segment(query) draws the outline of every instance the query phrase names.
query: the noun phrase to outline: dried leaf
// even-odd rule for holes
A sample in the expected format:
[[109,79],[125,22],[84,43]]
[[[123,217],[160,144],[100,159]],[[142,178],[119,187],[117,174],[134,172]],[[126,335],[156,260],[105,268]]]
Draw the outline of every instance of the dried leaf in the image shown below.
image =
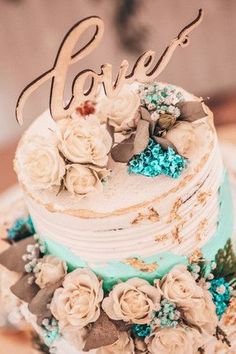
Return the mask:
[[11,271],[14,271],[20,273],[24,273],[25,271],[25,264],[29,261],[24,261],[22,258],[23,255],[27,253],[27,249],[26,251],[28,245],[34,245],[35,241],[34,237],[31,237],[24,239],[14,244],[9,248],[2,253],[0,255],[0,263]]
[[113,147],[111,151],[111,155],[114,161],[117,162],[127,163],[132,157],[134,155],[133,151],[134,145],[134,135],[131,135],[130,137],[124,140],[120,143]]
[[16,282],[11,288],[12,293],[17,297],[23,301],[29,303],[37,294],[40,289],[35,283],[31,284],[30,280],[32,280],[29,278],[32,278],[32,274],[28,274],[26,275],[25,275]]
[[151,116],[149,112],[146,107],[141,106],[140,109],[141,119],[148,122],[149,123],[152,121]]
[[85,345],[83,349],[83,351],[89,351],[93,349],[100,348],[100,347],[110,345],[117,341],[119,337],[120,333],[116,326],[109,318],[104,311],[101,311],[100,317],[99,317],[97,321],[93,324],[91,329],[87,336]]
[[144,151],[148,144],[149,140],[149,124],[148,122],[144,120],[140,120],[137,126],[136,134],[134,140],[134,145],[133,154],[135,155],[139,154],[143,151]]
[[60,287],[62,283],[62,281],[56,283],[39,290],[35,297],[32,300],[29,305],[29,311],[34,314],[38,317],[38,323],[42,321],[44,318],[48,318],[51,317],[51,312],[48,308],[48,305],[51,301],[54,293],[56,289]]
[[169,141],[168,139],[161,137],[153,136],[153,138],[156,142],[156,143],[160,144],[163,149],[166,150],[170,147],[177,153],[177,149],[174,144]]
[[121,320],[113,320],[113,322],[119,331],[124,332],[124,331],[126,332],[130,330],[132,326],[132,324],[125,322]]
[[177,104],[178,108],[179,108],[181,113],[180,118],[182,120],[190,122],[193,122],[206,116],[206,114],[203,108],[203,106],[201,102],[197,101],[188,101],[184,102],[181,102]]

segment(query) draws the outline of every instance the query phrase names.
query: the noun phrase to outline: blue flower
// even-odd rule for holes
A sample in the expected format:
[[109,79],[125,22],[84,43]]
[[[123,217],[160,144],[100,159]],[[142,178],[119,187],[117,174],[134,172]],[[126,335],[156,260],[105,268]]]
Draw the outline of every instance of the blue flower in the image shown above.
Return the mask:
[[129,162],[128,173],[140,174],[149,177],[155,177],[162,174],[169,176],[173,178],[178,178],[187,165],[187,160],[181,156],[175,153],[173,149],[169,147],[167,151],[163,150],[161,146],[150,139],[147,147],[141,154],[134,156]]
[[31,217],[29,216],[26,218],[18,218],[14,223],[11,228],[10,227],[7,231],[8,237],[9,240],[14,241],[18,241],[22,239],[26,238],[35,234],[35,232]]
[[134,324],[132,327],[132,330],[133,334],[139,337],[143,338],[149,336],[151,333],[151,326],[149,325]]
[[217,316],[218,316],[220,320],[222,316],[226,310],[229,304],[231,295],[231,291],[230,284],[222,277],[217,279],[213,279],[210,284],[211,284],[209,291],[211,292],[213,301],[216,306],[216,310]]

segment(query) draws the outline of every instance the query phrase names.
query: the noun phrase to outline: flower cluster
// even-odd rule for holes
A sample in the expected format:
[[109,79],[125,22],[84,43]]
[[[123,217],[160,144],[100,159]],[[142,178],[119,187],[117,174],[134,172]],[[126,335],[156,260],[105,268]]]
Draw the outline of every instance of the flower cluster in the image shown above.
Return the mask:
[[180,109],[176,106],[179,102],[183,101],[184,98],[181,92],[172,86],[168,85],[163,86],[157,83],[152,83],[154,84],[140,86],[139,92],[141,99],[141,104],[146,107],[152,112],[151,116],[153,120],[157,120],[160,116],[164,114],[168,114],[172,115],[177,119],[180,115]]
[[21,161],[22,165],[23,183],[30,184],[33,189],[49,189],[57,187],[57,191],[64,188],[72,194],[77,196],[82,197],[102,188],[102,183],[109,175],[109,171],[107,168],[108,158],[108,154],[111,148],[112,139],[104,124],[103,126],[96,115],[91,114],[87,116],[75,116],[56,122],[55,131],[51,132],[51,136],[49,140],[40,136],[31,137],[30,141],[26,140],[22,147]]
[[186,158],[190,158],[196,141],[196,135],[193,122],[207,115],[206,114],[200,101],[185,101],[182,92],[173,86],[154,83],[134,88],[124,87],[118,95],[112,98],[101,97],[95,102],[85,101],[71,116],[54,122],[54,127],[47,132],[47,136],[38,135],[26,136],[23,140],[18,152],[19,174],[20,180],[25,184],[36,190],[52,190],[56,193],[64,189],[78,198],[82,198],[96,191],[101,190],[110,173],[108,166],[109,153],[115,162],[129,163],[129,172],[152,177],[163,174],[177,179],[186,166]]
[[141,174],[148,177],[155,177],[162,174],[169,176],[173,178],[178,178],[187,165],[187,160],[181,156],[175,153],[173,149],[169,147],[166,151],[162,149],[161,145],[157,144],[152,140],[150,139],[149,143],[146,149],[141,153],[135,156],[129,161],[128,173]]
[[[42,327],[42,333],[47,344],[53,347],[57,339],[61,336],[79,350],[89,351],[96,348],[96,354],[142,353],[155,354],[184,353],[194,354],[218,335],[220,339],[223,335],[218,321],[229,305],[232,292],[229,284],[224,277],[213,277],[213,270],[216,275],[218,264],[214,262],[207,262],[202,257],[187,266],[183,265],[176,265],[162,279],[156,279],[151,282],[140,278],[133,278],[116,283],[109,292],[104,291],[103,282],[90,268],[79,268],[72,271],[63,260],[45,253],[47,249],[33,237],[19,241],[14,247],[13,254],[15,265],[13,269],[21,267],[23,273],[28,272],[33,274],[25,274],[12,288],[13,293],[24,301],[29,302],[29,309],[37,318]],[[25,286],[29,288],[29,292],[25,292]],[[13,256],[9,250],[9,258]],[[223,340],[229,340],[224,336]]]

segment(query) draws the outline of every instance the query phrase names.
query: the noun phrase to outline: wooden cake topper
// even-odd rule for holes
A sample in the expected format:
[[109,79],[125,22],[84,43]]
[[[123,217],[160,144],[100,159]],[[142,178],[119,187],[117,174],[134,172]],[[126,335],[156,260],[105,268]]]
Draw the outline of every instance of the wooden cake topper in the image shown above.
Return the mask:
[[[58,120],[65,118],[72,114],[82,101],[94,99],[98,91],[99,85],[103,85],[105,94],[109,97],[113,97],[119,94],[121,89],[125,83],[131,83],[135,81],[142,83],[147,83],[157,78],[165,68],[169,62],[174,52],[178,46],[185,47],[189,42],[188,35],[199,25],[203,17],[203,12],[201,8],[195,20],[182,29],[178,35],[165,50],[158,61],[154,64],[155,56],[155,52],[150,50],[141,55],[137,60],[130,73],[128,73],[129,65],[128,60],[123,60],[116,78],[113,83],[112,64],[105,64],[101,66],[101,72],[97,73],[89,69],[79,72],[73,80],[72,89],[72,94],[68,104],[64,104],[64,91],[67,73],[69,66],[74,64],[88,55],[97,47],[101,40],[104,32],[104,23],[100,18],[95,16],[89,17],[75,24],[66,35],[60,46],[54,65],[52,68],[40,76],[27,86],[22,92],[18,100],[16,108],[16,116],[17,120],[21,125],[23,122],[23,109],[26,102],[32,93],[48,80],[52,79],[49,105],[52,118]],[[83,33],[94,26],[95,28],[95,33],[85,46],[74,54],[72,52]],[[86,83],[89,83],[89,88],[85,90]]]

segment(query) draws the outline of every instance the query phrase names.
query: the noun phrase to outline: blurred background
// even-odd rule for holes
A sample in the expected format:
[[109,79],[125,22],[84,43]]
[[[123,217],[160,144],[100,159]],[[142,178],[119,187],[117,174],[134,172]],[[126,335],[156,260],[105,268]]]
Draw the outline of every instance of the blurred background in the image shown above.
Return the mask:
[[[83,68],[89,68],[98,69],[101,64],[107,62],[112,63],[116,73],[122,59],[127,58],[131,63],[145,50],[152,49],[161,54],[170,41],[177,35],[180,29],[195,17],[201,6],[205,11],[205,17],[202,25],[191,36],[191,44],[185,49],[178,48],[164,73],[160,76],[160,80],[167,81],[182,86],[188,90],[209,99],[208,103],[215,113],[215,117],[217,125],[230,124],[236,121],[236,77],[235,73],[236,53],[236,0],[230,0],[90,0],[0,0],[0,150],[1,170],[5,173],[1,173],[0,192],[16,181],[12,168],[12,160],[17,140],[29,123],[48,107],[49,83],[45,85],[29,100],[25,114],[25,122],[23,128],[19,127],[15,120],[14,111],[17,98],[24,86],[45,71],[52,67],[58,47],[64,35],[73,24],[84,17],[94,15],[101,16],[104,20],[106,29],[102,44],[85,60],[74,67],[70,74],[70,78]],[[71,86],[68,79],[68,93]]]
[[[81,63],[76,64],[70,72],[67,85],[67,95],[71,94],[71,80],[75,74],[85,68],[98,70],[101,64],[108,62],[113,64],[115,74],[123,58],[128,59],[131,65],[143,51],[151,49],[161,55],[164,49],[185,25],[195,18],[201,6],[205,11],[204,23],[191,35],[191,44],[185,49],[178,48],[168,66],[159,79],[182,86],[187,90],[203,97],[214,112],[216,125],[221,139],[236,143],[236,76],[235,72],[236,54],[236,0],[90,0],[0,0],[0,159],[1,163],[0,186],[0,194],[17,181],[12,168],[12,162],[17,142],[23,131],[34,119],[48,107],[49,82],[30,98],[25,111],[25,121],[22,128],[16,123],[14,111],[17,99],[22,89],[35,78],[52,67],[58,48],[64,35],[75,22],[87,16],[97,15],[103,18],[105,23],[105,35],[99,47]],[[0,316],[0,354],[29,354],[36,353],[36,348],[32,349],[32,331],[24,325],[16,326],[12,325],[12,319],[7,318],[11,325]],[[40,346],[36,337],[34,346],[46,353],[46,349]],[[3,275],[0,269],[0,283]],[[4,198],[9,199],[8,191]],[[0,201],[4,201],[1,194]]]

